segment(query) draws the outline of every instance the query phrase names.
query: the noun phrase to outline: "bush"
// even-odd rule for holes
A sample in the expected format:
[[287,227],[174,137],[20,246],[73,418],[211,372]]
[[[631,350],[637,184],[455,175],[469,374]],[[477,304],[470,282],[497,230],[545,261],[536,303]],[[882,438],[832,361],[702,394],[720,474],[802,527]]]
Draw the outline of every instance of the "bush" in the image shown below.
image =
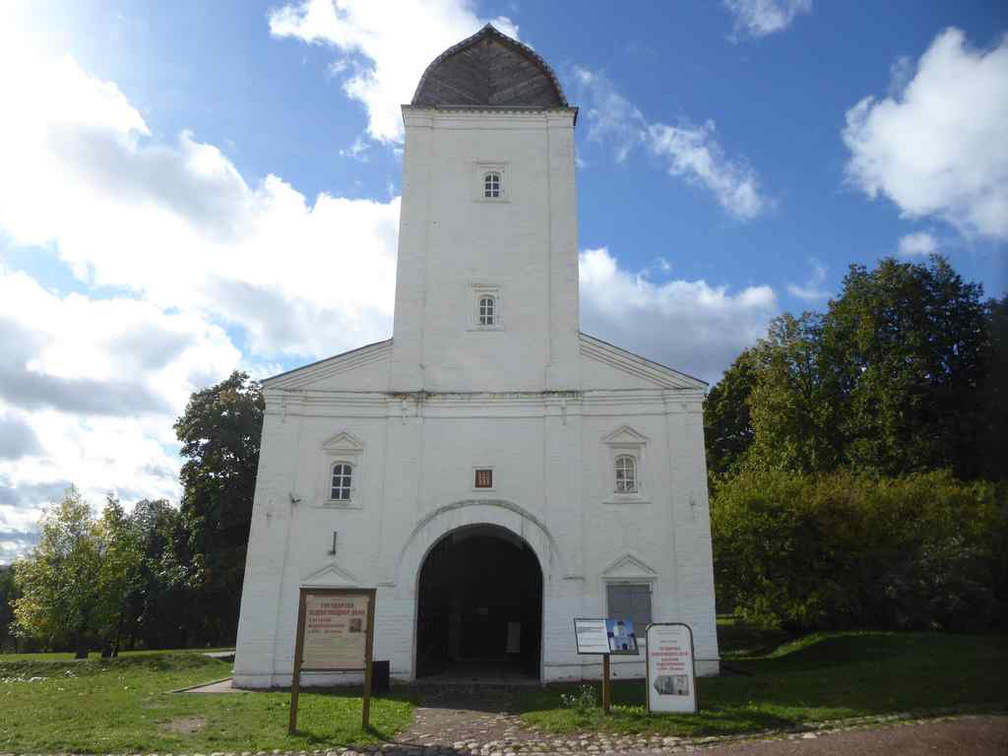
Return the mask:
[[989,627],[1000,619],[1005,571],[1006,511],[1004,491],[987,482],[961,483],[946,472],[923,473],[897,478],[881,478],[846,471],[813,477],[774,471],[746,471],[718,486],[711,508],[716,583],[720,601],[731,604],[744,620],[766,627],[782,628],[790,632],[858,627],[967,630]]

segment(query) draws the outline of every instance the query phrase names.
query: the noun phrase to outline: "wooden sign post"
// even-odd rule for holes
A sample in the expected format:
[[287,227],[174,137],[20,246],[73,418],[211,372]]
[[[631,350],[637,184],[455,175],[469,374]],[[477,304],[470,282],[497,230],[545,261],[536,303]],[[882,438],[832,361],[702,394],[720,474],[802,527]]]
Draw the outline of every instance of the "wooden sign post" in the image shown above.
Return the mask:
[[610,655],[638,655],[638,651],[633,622],[629,620],[597,618],[593,619],[575,618],[574,623],[577,654],[601,655],[603,660],[602,683],[602,703],[603,713],[609,715],[611,708],[611,676]]
[[302,672],[364,672],[364,682],[362,717],[362,726],[367,729],[369,722],[376,589],[307,588],[302,586],[300,592],[291,695],[289,733],[296,733],[298,699],[300,690],[300,677]]

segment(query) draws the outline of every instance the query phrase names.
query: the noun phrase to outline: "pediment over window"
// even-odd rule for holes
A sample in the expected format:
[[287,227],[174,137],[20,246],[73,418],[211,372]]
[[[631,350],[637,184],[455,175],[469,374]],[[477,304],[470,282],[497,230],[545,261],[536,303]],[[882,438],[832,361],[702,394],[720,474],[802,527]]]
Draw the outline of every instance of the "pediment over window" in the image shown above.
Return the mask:
[[362,452],[364,448],[363,442],[345,430],[331,437],[324,443],[322,448],[327,451],[348,452]]
[[637,557],[628,553],[609,564],[602,573],[602,577],[608,579],[643,579],[648,580],[656,578],[659,573]]
[[357,577],[334,561],[315,571],[302,579],[301,583],[302,587],[358,587],[360,583]]
[[649,441],[647,437],[627,425],[624,425],[602,438],[602,442],[611,445],[633,445],[638,446],[646,444]]

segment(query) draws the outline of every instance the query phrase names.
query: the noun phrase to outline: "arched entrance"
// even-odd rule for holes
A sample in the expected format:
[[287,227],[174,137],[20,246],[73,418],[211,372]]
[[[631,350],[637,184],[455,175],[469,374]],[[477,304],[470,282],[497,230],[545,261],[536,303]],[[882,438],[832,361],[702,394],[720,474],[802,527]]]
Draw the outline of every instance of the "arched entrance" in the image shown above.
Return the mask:
[[462,526],[448,533],[433,545],[423,562],[419,577],[417,594],[416,669],[418,677],[442,673],[466,676],[507,677],[525,676],[538,679],[541,649],[543,578],[538,559],[528,543],[504,527],[488,524]]

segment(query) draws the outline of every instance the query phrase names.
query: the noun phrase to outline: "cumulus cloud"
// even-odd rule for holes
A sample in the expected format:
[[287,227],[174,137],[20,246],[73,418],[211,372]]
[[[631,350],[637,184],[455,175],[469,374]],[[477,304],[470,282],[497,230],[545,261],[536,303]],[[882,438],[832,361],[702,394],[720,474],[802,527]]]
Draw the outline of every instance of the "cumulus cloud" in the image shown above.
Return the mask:
[[616,162],[624,162],[636,147],[641,147],[660,160],[669,174],[709,191],[726,212],[743,222],[758,217],[773,206],[761,188],[757,175],[744,159],[729,157],[717,140],[715,123],[710,119],[700,125],[683,120],[678,126],[649,121],[641,111],[619,92],[603,74],[576,67],[574,71],[574,80],[581,88],[588,104],[585,114],[588,124],[589,140],[612,143]]
[[851,154],[846,168],[849,181],[871,198],[888,197],[907,218],[939,217],[953,224],[962,232],[1001,240],[1008,239],[1008,41],[1005,35],[990,51],[970,48],[962,31],[951,27],[938,35],[918,62],[913,77],[908,79],[904,70],[891,95],[882,99],[865,97],[847,112],[842,137]]
[[411,100],[422,73],[433,59],[450,46],[471,35],[489,21],[505,34],[518,38],[518,28],[506,17],[480,18],[467,0],[305,0],[272,10],[269,15],[270,32],[273,36],[297,38],[308,43],[325,44],[335,48],[342,56],[330,70],[336,75],[347,74],[342,86],[349,97],[363,104],[368,114],[368,134],[381,142],[399,142],[403,135],[400,106]]
[[725,286],[713,286],[704,281],[674,280],[658,283],[620,267],[606,247],[581,251],[579,257],[582,330],[709,382],[714,383],[738,353],[765,335],[767,323],[778,311],[777,297],[769,286],[748,287],[734,294]]
[[782,31],[790,25],[798,15],[810,13],[812,9],[812,0],[723,0],[723,4],[735,17],[732,34],[732,38],[736,40],[747,37],[762,37]]
[[899,240],[898,247],[898,253],[902,256],[925,256],[933,254],[937,252],[939,247],[938,241],[932,234],[925,232],[919,232],[906,235]]
[[813,301],[825,299],[829,296],[829,291],[823,288],[828,268],[820,261],[815,258],[809,258],[808,262],[812,270],[808,280],[803,284],[788,284],[787,291],[792,295],[806,301]]
[[220,149],[183,132],[172,144],[155,143],[143,118],[114,83],[92,78],[69,57],[54,61],[32,57],[31,52],[0,44],[0,99],[12,115],[0,121],[0,226],[20,245],[52,244],[80,279],[90,284],[123,287],[162,307],[192,310],[242,327],[249,336],[249,347],[255,354],[327,355],[388,336],[392,316],[399,201],[353,200],[321,194],[312,203],[280,177],[271,175],[252,187]]
[[[172,425],[191,392],[224,378],[234,367],[251,367],[255,375],[274,371],[285,355],[325,356],[388,336],[391,326],[399,201],[352,200],[323,194],[310,201],[277,175],[250,184],[221,149],[186,132],[169,141],[155,139],[141,114],[116,84],[93,78],[70,57],[52,59],[27,46],[23,38],[0,25],[0,98],[5,108],[0,127],[0,230],[9,244],[26,251],[41,247],[65,261],[87,293],[59,293],[44,288],[30,275],[0,267],[0,516],[0,563],[29,545],[41,507],[73,481],[90,501],[99,502],[106,491],[118,491],[128,503],[137,496],[178,499],[178,456]],[[235,326],[247,351],[242,356],[224,328]]]

